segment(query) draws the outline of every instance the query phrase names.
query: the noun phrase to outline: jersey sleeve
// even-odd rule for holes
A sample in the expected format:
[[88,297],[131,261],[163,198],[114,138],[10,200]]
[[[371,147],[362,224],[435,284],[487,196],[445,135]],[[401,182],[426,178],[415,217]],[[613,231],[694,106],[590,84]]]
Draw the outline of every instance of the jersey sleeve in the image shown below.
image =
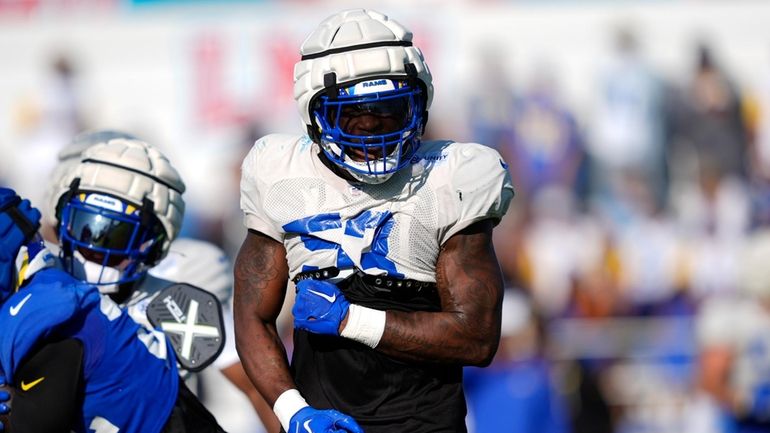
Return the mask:
[[455,150],[448,166],[451,190],[444,196],[451,202],[443,204],[448,212],[449,219],[440,236],[441,246],[455,234],[476,222],[491,218],[496,225],[506,212],[514,193],[508,167],[496,150],[479,144],[471,143],[455,143],[459,148]]
[[268,216],[265,208],[264,193],[268,186],[265,182],[264,172],[271,170],[270,160],[266,160],[267,149],[272,136],[266,136],[259,139],[254,145],[243,161],[242,166],[240,189],[241,188],[240,205],[244,215],[244,224],[248,229],[260,232],[282,243],[284,233]]
[[[52,269],[39,272],[26,287],[9,298],[0,309],[0,366],[11,383],[20,364],[41,342],[56,335],[57,330],[69,323],[79,320],[81,312],[89,308],[100,300],[98,291],[94,288],[88,291],[88,286],[66,283],[69,276]],[[48,278],[50,272],[54,278]]]

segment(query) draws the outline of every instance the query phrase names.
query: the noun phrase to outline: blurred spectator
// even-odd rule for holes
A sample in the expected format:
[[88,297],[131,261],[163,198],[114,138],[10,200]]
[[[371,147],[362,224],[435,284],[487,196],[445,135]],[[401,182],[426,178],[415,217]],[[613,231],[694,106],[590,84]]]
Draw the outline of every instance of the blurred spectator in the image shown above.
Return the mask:
[[541,190],[549,186],[561,187],[579,193],[578,177],[584,156],[584,143],[576,122],[572,114],[559,100],[556,79],[551,69],[546,67],[538,70],[528,90],[515,101],[510,127],[510,139],[507,143],[510,147],[506,153],[510,155],[508,159],[514,183],[525,200],[533,197]]
[[64,54],[56,54],[50,61],[48,73],[40,94],[18,107],[16,122],[21,132],[19,140],[15,145],[24,151],[12,152],[0,159],[0,170],[8,184],[35,203],[41,203],[43,199],[43,189],[40,185],[40,176],[50,172],[57,161],[57,154],[80,130],[81,124],[77,69],[72,59]]
[[741,97],[736,87],[723,70],[717,64],[710,46],[701,42],[697,48],[697,58],[693,76],[686,85],[673,112],[671,160],[672,167],[676,167],[682,158],[686,158],[687,152],[694,152],[694,156],[700,165],[714,166],[720,175],[734,175],[742,178],[746,177],[748,138],[747,131],[743,116]]
[[546,65],[538,68],[528,88],[520,95],[515,94],[510,83],[510,74],[502,63],[500,53],[487,48],[482,53],[482,69],[484,85],[471,100],[470,120],[473,140],[496,148],[508,163],[519,200],[529,201],[544,187],[554,185],[581,191],[579,177],[584,155],[584,143],[574,116],[562,103],[558,95],[557,80],[553,70]]
[[681,226],[689,233],[705,233],[724,238],[729,238],[743,236],[750,225],[751,220],[749,199],[745,183],[741,178],[730,176],[723,176],[717,163],[701,164],[698,171],[698,176],[695,182],[686,182],[677,186],[676,191],[672,196],[672,208],[677,216]]
[[489,146],[498,150],[506,161],[511,161],[511,155],[507,153],[510,145],[510,130],[513,117],[513,112],[515,97],[513,86],[513,76],[504,61],[508,56],[504,55],[507,48],[498,43],[488,41],[477,46],[478,58],[474,64],[479,66],[474,75],[479,77],[478,82],[484,84],[479,86],[470,86],[471,92],[468,105],[469,109],[467,114],[470,125],[470,136],[472,140]]
[[700,167],[698,183],[680,183],[672,192],[672,208],[682,231],[687,252],[687,278],[693,298],[699,299],[711,294],[733,292],[736,288],[738,273],[738,254],[746,237],[750,222],[750,200],[744,183],[737,177],[723,177],[720,173],[720,168],[712,164]]
[[770,179],[770,68],[767,64],[763,68],[765,77],[759,85],[754,104],[745,104],[750,108],[743,112],[748,112],[749,124],[753,126],[756,136],[754,150],[754,154],[752,160],[753,164],[752,168],[757,176],[766,179]]
[[627,172],[620,180],[623,184],[617,206],[624,208],[624,216],[621,223],[614,227],[614,235],[620,267],[620,287],[624,302],[630,308],[625,310],[625,314],[638,315],[672,314],[672,310],[686,305],[680,305],[677,289],[681,287],[681,277],[685,271],[677,232],[674,224],[668,214],[658,207],[658,203],[650,184],[638,173]]
[[81,130],[82,122],[80,111],[80,102],[77,90],[77,76],[75,66],[72,61],[68,56],[61,54],[54,57],[51,63],[52,75],[52,80],[47,91],[50,97],[49,102],[43,109],[43,114],[50,122],[59,126],[63,132],[69,130],[69,136],[73,136],[76,132]]
[[575,281],[591,269],[595,268],[603,260],[605,243],[601,230],[595,221],[577,214],[575,199],[570,190],[554,186],[540,190],[535,197],[532,204],[530,226],[524,230],[520,264],[525,268],[520,272],[524,277],[523,285],[531,292],[535,308],[548,318],[560,316],[567,311],[573,291]]
[[700,391],[710,398],[713,403],[711,407],[725,432],[748,433],[770,431],[770,266],[770,231],[764,230],[755,234],[740,257],[741,269],[740,296],[714,297],[708,300],[699,313],[697,322],[698,340],[701,347],[698,382]]
[[[750,101],[744,104],[744,112],[749,129],[755,138],[752,142],[752,147],[750,160],[751,180],[750,186],[752,205],[752,223],[756,226],[765,226],[770,225],[770,78],[766,78],[759,86],[759,90],[753,98],[743,98]],[[770,69],[765,65],[765,76],[770,77]]]
[[760,174],[752,179],[748,187],[749,188],[751,224],[752,227],[770,226],[770,177],[760,177],[765,174]]
[[625,27],[615,33],[613,57],[600,75],[597,111],[589,145],[592,167],[592,186],[599,195],[611,200],[615,183],[620,182],[627,171],[638,173],[653,193],[656,205],[660,206],[665,198],[666,178],[663,145],[663,116],[661,92],[662,85],[641,54],[636,36],[632,31]]
[[620,258],[614,241],[609,233],[601,231],[597,236],[598,259],[590,262],[583,273],[577,277],[572,295],[568,316],[592,319],[601,319],[617,314],[623,304],[620,284],[621,272]]
[[535,314],[524,295],[512,289],[507,289],[503,298],[501,340],[497,354],[491,365],[484,369],[469,367],[465,369],[464,384],[469,407],[469,431],[482,433],[503,430],[514,433],[567,433],[571,431],[568,412],[563,398],[558,392],[552,379],[550,363],[542,357],[542,337]]

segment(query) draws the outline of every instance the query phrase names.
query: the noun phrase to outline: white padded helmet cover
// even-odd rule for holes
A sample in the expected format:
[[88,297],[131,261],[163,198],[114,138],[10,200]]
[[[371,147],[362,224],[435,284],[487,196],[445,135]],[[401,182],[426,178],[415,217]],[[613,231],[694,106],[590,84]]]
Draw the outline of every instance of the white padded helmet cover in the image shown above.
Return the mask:
[[45,223],[54,228],[57,223],[56,209],[60,196],[57,194],[64,183],[64,178],[68,178],[73,169],[78,165],[84,151],[93,145],[104,142],[117,138],[129,138],[134,139],[135,137],[130,134],[121,131],[113,130],[89,130],[81,133],[74,137],[72,141],[57,154],[58,162],[49,175],[50,180],[45,191],[44,200],[43,204],[46,208],[41,209]]
[[[433,95],[432,77],[421,51],[415,46],[381,46],[327,54],[321,57],[298,61],[294,69],[294,95],[303,122],[307,125],[311,125],[309,104],[314,96],[324,90],[324,76],[330,72],[335,72],[338,84],[373,77],[392,75],[398,77],[406,76],[405,63],[413,63],[416,69],[418,78],[424,83],[427,90],[426,101],[426,109],[430,107]],[[412,33],[399,23],[378,12],[361,9],[354,9],[340,12],[326,19],[306,38],[301,47],[301,55],[306,56],[359,45],[405,41],[412,42]]]
[[182,196],[185,186],[176,170],[161,152],[143,141],[130,139],[114,139],[104,143],[99,143],[87,149],[83,154],[80,161],[67,176],[63,177],[55,195],[57,203],[68,190],[73,179],[80,178],[79,190],[99,192],[115,196],[141,206],[144,196],[153,201],[153,212],[161,222],[167,234],[168,238],[163,248],[165,254],[171,241],[175,239],[181,228],[185,205]]

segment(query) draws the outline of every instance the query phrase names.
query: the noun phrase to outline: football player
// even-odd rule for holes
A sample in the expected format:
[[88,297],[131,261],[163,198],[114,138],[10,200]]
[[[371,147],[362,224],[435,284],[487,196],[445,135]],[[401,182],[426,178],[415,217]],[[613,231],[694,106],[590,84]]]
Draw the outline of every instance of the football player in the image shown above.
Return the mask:
[[[200,287],[216,295],[224,306],[223,313],[226,329],[232,329],[232,313],[229,306],[232,284],[230,262],[219,248],[209,243],[192,239],[175,239],[181,227],[184,205],[182,195],[185,187],[179,175],[166,158],[153,147],[127,134],[116,131],[92,131],[80,135],[59,155],[60,162],[48,192],[50,213],[48,224],[55,226],[62,260],[65,270],[82,281],[97,285],[101,292],[119,303],[140,324],[151,327],[146,314],[147,307],[161,291],[173,282],[184,282]],[[235,349],[234,337],[225,338],[225,348],[213,364],[248,397],[266,428],[277,429],[277,421],[266,403],[248,380]],[[191,388],[197,376],[184,374]],[[94,235],[96,230],[101,231],[101,237]]]
[[[235,316],[237,348],[249,376],[273,408],[285,431],[414,432],[464,432],[466,408],[462,387],[462,365],[488,365],[499,344],[502,279],[492,243],[492,230],[507,210],[513,192],[506,164],[495,150],[479,144],[448,141],[421,141],[433,93],[431,73],[409,30],[381,13],[360,9],[343,11],[326,19],[301,45],[301,59],[294,68],[294,95],[308,135],[272,134],[259,139],[242,162],[241,201],[248,233],[235,262]],[[294,348],[291,368],[274,322],[283,302],[289,277],[296,283]]]
[[0,188],[0,330],[0,431],[32,433],[68,431],[106,433],[110,432],[141,433],[223,432],[213,417],[179,379],[174,353],[163,332],[146,329],[135,322],[113,302],[100,294],[95,287],[81,282],[53,266],[54,258],[36,233],[41,214],[10,190]]

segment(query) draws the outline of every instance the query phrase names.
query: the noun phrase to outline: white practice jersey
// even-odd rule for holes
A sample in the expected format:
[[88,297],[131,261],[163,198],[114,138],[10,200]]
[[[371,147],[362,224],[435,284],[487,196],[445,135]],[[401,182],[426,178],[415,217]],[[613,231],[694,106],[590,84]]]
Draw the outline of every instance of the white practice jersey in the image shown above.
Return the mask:
[[232,295],[233,278],[231,264],[224,251],[215,245],[205,241],[187,238],[178,238],[171,243],[168,254],[163,260],[150,270],[149,274],[161,279],[176,282],[187,283],[203,289],[215,295],[223,305],[227,304]]
[[127,308],[130,315],[137,323],[149,325],[146,315],[146,309],[159,292],[174,283],[186,283],[203,289],[215,295],[224,306],[229,300],[232,285],[229,262],[223,252],[217,247],[207,242],[191,239],[177,239],[171,245],[168,255],[156,266],[151,269],[148,274],[134,290],[130,298],[120,306]]
[[435,269],[440,247],[453,235],[472,224],[485,219],[499,220],[507,210],[513,191],[507,166],[496,151],[480,144],[445,141],[424,141],[410,164],[381,185],[352,184],[335,175],[318,157],[319,148],[306,136],[274,134],[259,139],[243,161],[241,185],[241,204],[247,228],[260,232],[284,244],[291,278],[301,272],[332,267],[344,270],[358,269],[368,274],[435,282]]

